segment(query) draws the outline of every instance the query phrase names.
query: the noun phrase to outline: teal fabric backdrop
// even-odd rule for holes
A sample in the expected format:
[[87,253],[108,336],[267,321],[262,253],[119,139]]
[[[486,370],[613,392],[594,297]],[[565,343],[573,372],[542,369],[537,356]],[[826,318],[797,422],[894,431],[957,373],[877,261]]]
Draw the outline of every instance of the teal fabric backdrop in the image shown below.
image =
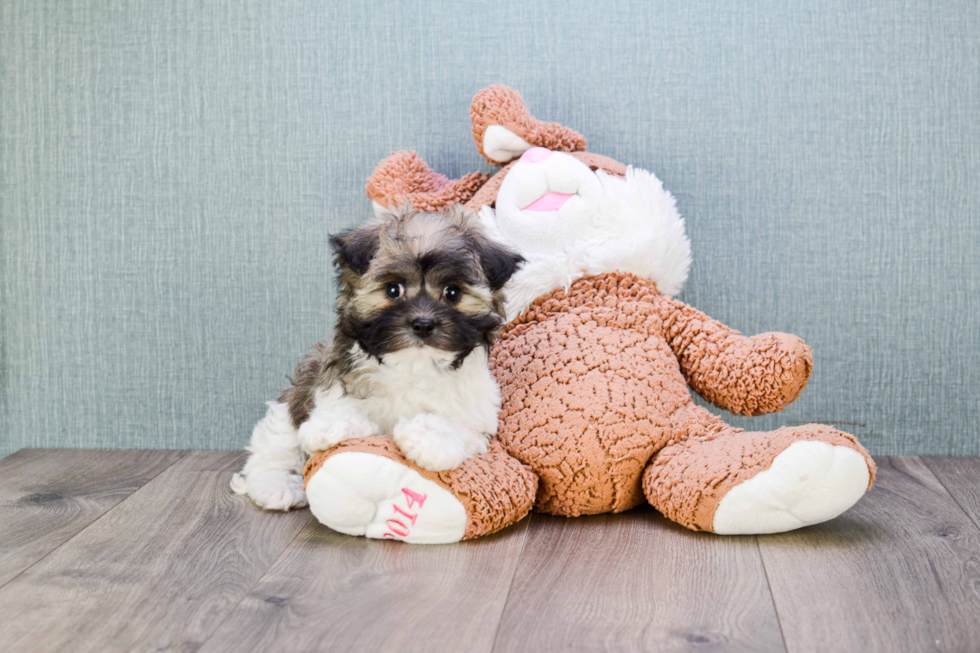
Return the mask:
[[239,448],[307,345],[330,334],[333,294],[327,235],[369,215],[363,184],[378,161],[395,149],[415,149],[436,169],[453,176],[488,167],[476,153],[469,131],[468,104],[476,90],[499,81],[520,90],[536,115],[580,129],[593,151],[655,171],[666,182],[687,219],[696,262],[683,299],[743,332],[782,330],[800,334],[815,350],[814,374],[802,398],[780,415],[734,422],[757,429],[822,420],[852,431],[876,454],[980,454],[980,47],[980,5],[975,1],[873,3],[780,1],[650,3],[646,2],[340,3],[247,0],[233,2],[4,0],[0,5],[0,369],[0,456],[22,447],[144,447]]

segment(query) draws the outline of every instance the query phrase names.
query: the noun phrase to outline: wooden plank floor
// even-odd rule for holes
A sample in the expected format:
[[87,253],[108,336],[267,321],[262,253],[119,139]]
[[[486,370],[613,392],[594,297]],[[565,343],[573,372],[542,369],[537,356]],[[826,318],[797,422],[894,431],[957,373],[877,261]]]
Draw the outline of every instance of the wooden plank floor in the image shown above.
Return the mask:
[[322,528],[307,512],[265,513],[228,490],[228,480],[244,459],[240,453],[196,452],[24,450],[0,462],[0,651],[204,651],[741,651],[980,651],[980,458],[878,458],[879,476],[874,489],[850,512],[823,525],[775,536],[725,537],[688,532],[645,508],[626,514],[569,520],[535,515],[494,536],[463,544],[425,547],[347,537]]

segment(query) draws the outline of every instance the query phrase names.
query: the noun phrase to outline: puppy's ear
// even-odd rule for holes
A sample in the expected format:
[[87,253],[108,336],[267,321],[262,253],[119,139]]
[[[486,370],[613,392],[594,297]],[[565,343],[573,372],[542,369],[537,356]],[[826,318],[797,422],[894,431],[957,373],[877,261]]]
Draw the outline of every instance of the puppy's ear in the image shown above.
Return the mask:
[[500,290],[525,261],[523,257],[510,249],[488,238],[483,234],[474,234],[473,241],[482,267],[489,286],[492,291]]
[[335,262],[339,267],[347,268],[360,275],[366,272],[379,246],[380,234],[380,224],[369,224],[354,228],[330,237],[330,242],[333,248]]
[[460,204],[455,204],[445,209],[442,214],[453,221],[462,232],[471,245],[473,252],[477,255],[491,291],[499,291],[526,260],[518,253],[490,238],[486,232],[486,228],[479,216]]

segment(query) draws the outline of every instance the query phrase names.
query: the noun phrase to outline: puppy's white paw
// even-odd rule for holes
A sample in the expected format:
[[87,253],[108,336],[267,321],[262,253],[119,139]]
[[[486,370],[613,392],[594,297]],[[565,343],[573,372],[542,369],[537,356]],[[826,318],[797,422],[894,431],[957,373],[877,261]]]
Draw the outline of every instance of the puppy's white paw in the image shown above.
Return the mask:
[[302,448],[309,453],[326,450],[346,440],[357,438],[376,436],[380,432],[378,426],[357,413],[351,412],[341,415],[330,413],[319,414],[314,411],[308,420],[301,425],[298,431],[298,438]]
[[[248,495],[256,504],[265,509],[287,511],[293,508],[301,507],[307,505],[307,498],[303,488],[303,479],[301,475],[284,471],[254,472],[244,479]],[[242,476],[236,474],[232,487],[236,489],[241,485]]]
[[404,455],[424,469],[435,471],[441,471],[455,468],[469,457],[487,452],[487,438],[476,436],[464,428],[436,415],[430,414],[421,414],[411,419],[402,419],[396,424],[392,435],[394,440]]
[[864,457],[852,448],[816,441],[801,441],[791,445],[774,459],[769,468],[731,489],[720,501],[713,519],[713,530],[719,534],[758,534],[783,532],[827,521],[836,517],[854,505],[867,491],[871,473]]
[[392,539],[415,543],[443,543],[458,542],[465,533],[467,518],[464,506],[453,494],[438,484],[421,476],[417,471],[385,457],[363,452],[341,452],[330,457],[310,478],[307,487],[311,511],[322,524],[341,533],[379,539]]

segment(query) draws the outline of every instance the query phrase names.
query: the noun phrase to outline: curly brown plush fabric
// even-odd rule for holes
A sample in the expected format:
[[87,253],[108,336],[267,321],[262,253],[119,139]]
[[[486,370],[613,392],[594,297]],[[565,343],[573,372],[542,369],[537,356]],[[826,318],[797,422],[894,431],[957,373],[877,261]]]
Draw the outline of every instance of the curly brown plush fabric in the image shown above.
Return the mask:
[[586,140],[580,133],[559,124],[540,121],[532,116],[519,93],[503,85],[493,85],[479,92],[472,100],[470,113],[474,140],[481,155],[493,165],[502,164],[486,156],[483,149],[483,135],[489,125],[499,125],[519,136],[532,145],[543,147],[554,151],[571,152],[586,150]]
[[468,201],[488,180],[491,175],[478,172],[471,173],[457,180],[450,180],[446,177],[433,171],[414,151],[398,151],[381,161],[366,183],[366,191],[368,198],[386,207],[399,206],[407,202],[417,209],[423,211],[438,211],[450,205]]
[[524,315],[509,324],[492,353],[491,365],[502,389],[503,403],[498,435],[509,452],[537,472],[540,480],[537,508],[547,513],[571,516],[628,510],[643,501],[640,477],[651,456],[671,438],[670,416],[689,399],[680,371],[665,341],[654,342],[652,336],[660,325],[652,300],[658,297],[652,282],[629,283],[633,278],[605,275],[575,283],[567,293],[560,289],[536,301]]
[[768,333],[747,337],[681,302],[663,295],[658,303],[664,324],[664,334],[676,354],[685,377],[692,388],[706,400],[735,414],[755,416],[779,411],[798,398],[807,383],[812,367],[812,351],[797,336],[780,333]]
[[470,539],[495,532],[521,519],[531,510],[537,486],[537,479],[534,474],[505,452],[499,442],[492,440],[487,453],[467,460],[455,469],[442,472],[433,472],[419,468],[406,459],[389,436],[348,440],[329,450],[317,453],[308,460],[303,474],[306,482],[319,470],[327,459],[339,453],[357,451],[381,456],[411,467],[421,475],[452,493],[464,506],[467,516],[467,524],[463,539]]
[[492,353],[491,364],[503,392],[503,406],[498,436],[509,452],[539,474],[540,484],[536,508],[552,514],[570,516],[627,510],[643,501],[642,475],[654,454],[665,447],[696,438],[739,432],[694,403],[687,383],[717,403],[755,414],[784,408],[804,387],[812,365],[808,348],[792,336],[770,334],[748,338],[659,291],[651,281],[627,273],[610,273],[582,279],[537,300],[522,316],[509,324]]
[[711,531],[715,512],[721,500],[731,489],[770,467],[773,460],[789,446],[799,441],[819,441],[850,448],[862,454],[869,466],[871,483],[875,476],[876,466],[866,451],[853,436],[824,425],[810,424],[802,426],[781,428],[769,433],[743,432],[731,429],[691,438],[665,448],[656,455],[644,474],[643,487],[646,496],[654,507],[670,519],[695,531]]

